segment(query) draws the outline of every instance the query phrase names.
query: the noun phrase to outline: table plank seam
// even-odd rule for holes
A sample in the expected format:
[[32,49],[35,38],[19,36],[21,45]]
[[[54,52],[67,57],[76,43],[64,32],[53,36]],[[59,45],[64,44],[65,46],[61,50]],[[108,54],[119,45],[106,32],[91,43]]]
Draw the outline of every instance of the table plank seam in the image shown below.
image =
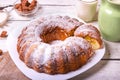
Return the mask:
[[111,59],[100,59],[103,60],[110,60],[113,61],[111,60],[116,61],[120,61],[120,59],[118,58],[112,59],[114,58],[109,58]]

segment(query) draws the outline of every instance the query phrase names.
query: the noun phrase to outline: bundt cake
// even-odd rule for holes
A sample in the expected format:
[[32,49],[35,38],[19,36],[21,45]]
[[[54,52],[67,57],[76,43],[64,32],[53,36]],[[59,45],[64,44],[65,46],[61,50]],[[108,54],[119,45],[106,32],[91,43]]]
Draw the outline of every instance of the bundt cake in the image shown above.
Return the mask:
[[82,25],[75,30],[74,35],[75,36],[81,37],[85,39],[91,43],[92,47],[92,48],[96,50],[96,49],[100,49],[102,46],[102,42],[100,33],[97,28],[92,25],[89,25],[85,24],[83,25]]
[[53,74],[61,74],[68,73],[68,72],[76,70],[88,62],[88,61],[94,53],[94,51],[90,43],[86,40],[80,37],[77,37],[78,35],[74,36],[74,33],[76,29],[82,25],[83,25],[83,23],[78,21],[77,19],[68,17],[69,16],[48,16],[46,17],[42,17],[34,21],[25,27],[22,31],[18,38],[17,45],[17,50],[19,54],[20,59],[29,67],[37,71],[42,73]]

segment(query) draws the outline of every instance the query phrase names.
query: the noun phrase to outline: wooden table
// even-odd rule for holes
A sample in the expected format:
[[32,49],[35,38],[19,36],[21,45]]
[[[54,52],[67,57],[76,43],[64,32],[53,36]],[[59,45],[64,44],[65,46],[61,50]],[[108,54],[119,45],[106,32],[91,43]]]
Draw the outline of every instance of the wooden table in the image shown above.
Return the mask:
[[[100,62],[98,63],[93,67],[87,71],[75,77],[70,79],[71,80],[119,80],[120,78],[120,68],[119,70],[120,64],[120,43],[106,41],[104,40],[106,48],[106,51],[104,56]],[[11,31],[15,30],[18,26],[16,25],[21,25],[21,26],[34,19],[42,15],[59,14],[63,14],[70,15],[68,14],[75,15],[76,15],[76,11],[75,6],[76,3],[75,0],[39,0],[39,4],[45,4],[39,10],[33,17],[22,17],[17,14],[12,7],[6,8],[9,12],[10,16],[8,21],[6,25],[1,28],[0,27],[0,32],[2,32],[4,30],[8,32],[8,36],[9,35]],[[4,53],[4,54],[0,56],[0,80],[31,80],[28,78],[24,75],[19,70],[15,65],[11,59],[7,51],[6,44],[6,38],[0,38],[0,49],[2,49]],[[0,0],[0,4],[12,4],[17,0]],[[95,22],[89,23],[97,26],[98,26],[98,24],[96,20]]]

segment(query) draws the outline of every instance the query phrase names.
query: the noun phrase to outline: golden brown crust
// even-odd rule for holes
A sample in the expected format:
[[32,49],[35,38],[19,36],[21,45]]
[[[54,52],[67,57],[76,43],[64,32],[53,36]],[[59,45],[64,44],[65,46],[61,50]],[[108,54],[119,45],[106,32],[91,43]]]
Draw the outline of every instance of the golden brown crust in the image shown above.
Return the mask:
[[[88,62],[88,61],[94,53],[92,47],[89,42],[82,38],[74,36],[74,31],[80,26],[84,24],[73,18],[71,18],[67,16],[49,16],[51,17],[40,18],[39,21],[35,22],[37,24],[32,23],[28,26],[23,29],[21,34],[19,35],[17,45],[17,49],[21,60],[24,61],[27,66],[37,71],[42,73],[53,74],[61,74],[68,73],[68,72],[76,70]],[[57,40],[61,40],[62,41],[55,44],[51,42]],[[48,51],[49,49],[49,55],[48,53],[47,49]]]
[[[98,47],[94,48],[97,49],[101,48],[103,43],[102,42],[101,36],[99,31],[98,30],[95,26],[91,25],[90,25],[85,24],[77,28],[75,32],[74,33],[75,36],[81,37],[89,41],[89,42],[93,40],[96,40],[97,44],[98,42]],[[89,40],[90,39],[92,40]],[[93,42],[93,44],[94,44],[94,43]]]

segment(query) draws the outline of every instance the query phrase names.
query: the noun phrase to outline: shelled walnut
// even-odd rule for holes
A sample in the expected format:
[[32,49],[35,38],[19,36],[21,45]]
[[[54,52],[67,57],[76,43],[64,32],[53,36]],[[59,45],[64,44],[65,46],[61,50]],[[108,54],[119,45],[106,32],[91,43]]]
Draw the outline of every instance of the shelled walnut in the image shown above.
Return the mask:
[[33,10],[34,10],[37,5],[37,1],[36,0],[32,0],[31,4],[28,0],[21,0],[21,3],[15,4],[15,9],[19,11],[24,13],[28,13]]

